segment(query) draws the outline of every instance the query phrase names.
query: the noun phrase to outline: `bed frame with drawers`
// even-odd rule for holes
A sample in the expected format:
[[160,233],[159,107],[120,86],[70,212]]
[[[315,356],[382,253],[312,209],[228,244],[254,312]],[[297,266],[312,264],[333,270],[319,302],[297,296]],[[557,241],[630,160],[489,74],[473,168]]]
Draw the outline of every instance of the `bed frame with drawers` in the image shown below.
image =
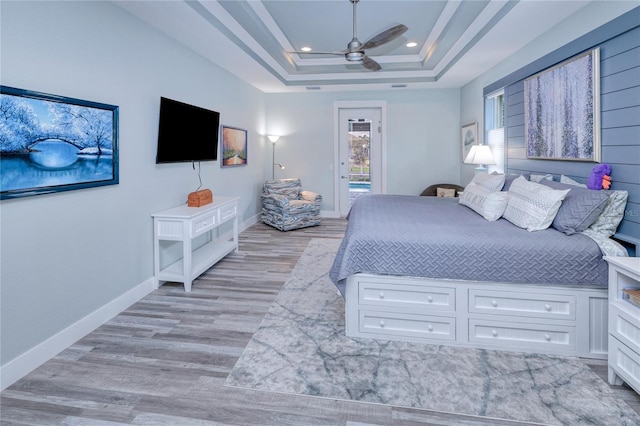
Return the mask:
[[491,349],[554,354],[603,359],[607,358],[607,334],[608,296],[606,288],[583,286],[575,288],[554,286],[462,281],[365,274],[354,274],[348,278],[345,292],[346,332],[347,336]]

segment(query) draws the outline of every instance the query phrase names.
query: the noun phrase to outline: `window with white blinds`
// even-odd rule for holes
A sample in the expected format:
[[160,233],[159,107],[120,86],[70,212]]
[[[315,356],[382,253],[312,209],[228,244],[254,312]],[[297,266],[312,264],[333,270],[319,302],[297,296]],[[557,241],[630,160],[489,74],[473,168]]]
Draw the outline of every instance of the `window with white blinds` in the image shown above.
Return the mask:
[[488,166],[488,172],[491,173],[493,172],[504,173],[505,169],[504,117],[504,90],[500,90],[485,96],[485,139],[486,143],[491,148],[496,164]]

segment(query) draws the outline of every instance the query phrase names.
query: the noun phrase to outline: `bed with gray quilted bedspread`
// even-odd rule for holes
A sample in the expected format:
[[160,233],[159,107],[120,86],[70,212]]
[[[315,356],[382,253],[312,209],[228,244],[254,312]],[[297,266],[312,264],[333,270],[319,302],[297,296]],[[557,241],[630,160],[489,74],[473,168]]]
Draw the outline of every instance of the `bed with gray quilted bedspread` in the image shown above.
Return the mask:
[[580,234],[566,235],[551,228],[541,231],[529,232],[514,225],[502,218],[494,222],[489,222],[470,209],[458,203],[459,198],[424,197],[393,195],[367,195],[359,197],[354,203],[348,217],[348,226],[330,272],[330,277],[343,294],[346,278],[355,273],[425,277],[443,279],[577,286],[584,285],[606,287],[608,269],[598,245],[588,236]]

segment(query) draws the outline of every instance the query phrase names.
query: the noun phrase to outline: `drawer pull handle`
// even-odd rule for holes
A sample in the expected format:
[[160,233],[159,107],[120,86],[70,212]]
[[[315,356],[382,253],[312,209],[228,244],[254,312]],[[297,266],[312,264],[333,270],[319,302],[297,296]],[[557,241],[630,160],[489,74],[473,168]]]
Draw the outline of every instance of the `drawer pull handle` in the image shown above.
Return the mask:
[[429,332],[433,331],[433,327],[430,323],[427,328]]
[[495,330],[492,330],[492,333],[493,337],[497,337],[498,335],[498,334],[497,330],[493,329]]
[[428,297],[427,295],[427,300],[429,303],[433,302],[433,298],[430,294]]
[[499,306],[498,305],[497,301],[495,300],[492,301],[492,306],[495,307]]
[[547,341],[550,341],[551,340],[551,336],[549,334],[545,334],[545,336],[544,336]]
[[384,328],[385,324],[384,320],[380,320],[380,327],[383,328]]
[[382,299],[384,299],[385,295],[384,292],[380,292],[379,294],[379,298]]
[[544,307],[546,311],[551,311],[551,305],[549,304],[545,304]]

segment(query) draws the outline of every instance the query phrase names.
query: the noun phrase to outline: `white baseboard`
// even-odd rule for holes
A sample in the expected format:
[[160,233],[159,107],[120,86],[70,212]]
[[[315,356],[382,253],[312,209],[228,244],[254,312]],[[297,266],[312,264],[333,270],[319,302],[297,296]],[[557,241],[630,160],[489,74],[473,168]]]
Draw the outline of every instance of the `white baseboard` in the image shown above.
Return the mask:
[[260,219],[260,215],[259,213],[255,215],[240,223],[239,226],[239,233],[245,230],[254,224],[258,223]]
[[145,281],[53,336],[4,365],[0,369],[0,390],[4,389],[50,359],[117,315],[154,290],[153,277]]
[[322,217],[329,218],[341,218],[340,213],[339,211],[325,210],[321,210],[320,212],[320,216]]

